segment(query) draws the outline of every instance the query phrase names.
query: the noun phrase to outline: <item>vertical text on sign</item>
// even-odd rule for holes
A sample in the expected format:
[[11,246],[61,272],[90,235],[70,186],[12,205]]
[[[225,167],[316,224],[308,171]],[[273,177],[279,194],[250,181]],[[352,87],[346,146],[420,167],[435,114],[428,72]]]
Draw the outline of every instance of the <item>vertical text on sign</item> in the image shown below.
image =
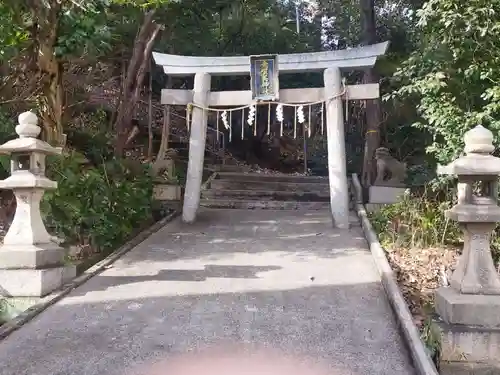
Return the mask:
[[279,83],[277,55],[259,55],[255,56],[250,56],[250,65],[251,83],[252,99],[256,101],[273,101],[279,99]]

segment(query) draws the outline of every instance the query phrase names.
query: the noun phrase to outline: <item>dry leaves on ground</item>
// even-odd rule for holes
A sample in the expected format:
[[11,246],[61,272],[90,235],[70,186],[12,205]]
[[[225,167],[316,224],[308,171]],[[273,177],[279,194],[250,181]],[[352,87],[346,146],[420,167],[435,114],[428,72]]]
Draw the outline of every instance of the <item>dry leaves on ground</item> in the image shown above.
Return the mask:
[[283,173],[283,172],[271,169],[265,168],[260,167],[260,166],[255,165],[250,167],[250,172],[252,173],[256,173],[272,175],[289,176],[303,176],[304,174],[299,172],[289,173]]
[[437,247],[439,248],[413,249],[392,248],[387,250],[388,259],[396,275],[399,284],[408,305],[414,317],[415,322],[418,327],[422,326],[429,311],[428,307],[433,303],[433,293],[436,288],[446,283],[452,270],[454,269],[459,253],[457,248],[445,247]]

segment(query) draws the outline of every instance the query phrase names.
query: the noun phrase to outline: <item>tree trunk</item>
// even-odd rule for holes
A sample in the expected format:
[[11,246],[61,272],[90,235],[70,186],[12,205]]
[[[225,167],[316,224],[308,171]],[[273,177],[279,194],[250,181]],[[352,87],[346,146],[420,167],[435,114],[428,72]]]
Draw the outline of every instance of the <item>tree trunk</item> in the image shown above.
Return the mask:
[[148,96],[148,139],[147,158],[148,162],[151,162],[153,157],[153,122],[154,118],[153,113],[153,91],[152,87],[153,79],[153,66],[151,60],[149,60],[149,73]]
[[[376,173],[374,159],[375,150],[380,146],[380,127],[381,123],[380,100],[379,98],[371,100],[366,100],[366,125],[365,142],[362,177],[362,182],[365,187],[370,186]],[[363,38],[363,44],[368,45],[376,43],[377,39],[376,30],[374,6],[374,0],[360,0]],[[374,68],[365,70],[363,81],[365,83],[376,83],[380,80]]]
[[46,141],[55,145],[61,145],[63,129],[64,95],[63,82],[63,73],[62,64],[56,55],[55,51],[58,35],[59,17],[61,9],[61,5],[60,1],[54,0],[50,2],[50,6],[39,5],[34,7],[34,17],[38,26],[34,36],[36,41],[37,61],[42,90],[41,105],[41,114],[43,129],[43,134]]
[[158,35],[162,27],[154,22],[153,18],[156,10],[146,12],[143,23],[135,40],[133,52],[127,71],[121,99],[118,107],[117,114],[114,126],[116,132],[115,155],[122,156],[123,152],[132,123],[132,119],[135,108],[140,95],[142,86],[155,39]]
[[[171,105],[164,105],[163,114],[163,123],[162,130],[160,147],[155,161],[152,166],[155,175],[155,177],[164,165],[167,152],[169,148],[170,129],[171,117]],[[167,88],[172,88],[172,77],[168,75],[167,82]]]

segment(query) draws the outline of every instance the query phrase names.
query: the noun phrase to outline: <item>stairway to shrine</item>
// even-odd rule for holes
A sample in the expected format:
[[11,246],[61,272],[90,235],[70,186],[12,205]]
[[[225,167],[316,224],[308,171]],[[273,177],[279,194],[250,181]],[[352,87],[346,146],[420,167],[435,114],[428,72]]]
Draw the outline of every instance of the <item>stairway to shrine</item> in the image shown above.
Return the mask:
[[329,191],[328,178],[322,177],[283,175],[273,175],[257,173],[231,172],[221,171],[207,184],[206,189],[202,191],[200,205],[205,207],[216,208],[257,209],[273,209],[288,210],[301,209],[318,210],[329,209]]

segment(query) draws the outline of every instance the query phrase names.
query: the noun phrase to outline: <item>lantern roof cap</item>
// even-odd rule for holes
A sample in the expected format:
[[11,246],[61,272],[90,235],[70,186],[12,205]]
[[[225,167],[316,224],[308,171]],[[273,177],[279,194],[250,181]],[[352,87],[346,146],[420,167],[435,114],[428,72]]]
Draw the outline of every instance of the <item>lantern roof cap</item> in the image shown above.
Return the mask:
[[490,155],[495,149],[493,142],[493,133],[482,126],[478,125],[464,134],[465,151],[466,155],[458,158],[446,166],[438,166],[437,173],[442,174],[464,176],[496,176],[500,175],[500,158]]
[[19,138],[11,140],[0,146],[0,153],[6,154],[17,153],[28,153],[37,152],[50,155],[51,154],[62,154],[62,148],[56,148],[44,141],[37,138],[42,130],[38,125],[38,117],[32,112],[28,111],[20,114],[18,117],[19,124],[14,128]]

